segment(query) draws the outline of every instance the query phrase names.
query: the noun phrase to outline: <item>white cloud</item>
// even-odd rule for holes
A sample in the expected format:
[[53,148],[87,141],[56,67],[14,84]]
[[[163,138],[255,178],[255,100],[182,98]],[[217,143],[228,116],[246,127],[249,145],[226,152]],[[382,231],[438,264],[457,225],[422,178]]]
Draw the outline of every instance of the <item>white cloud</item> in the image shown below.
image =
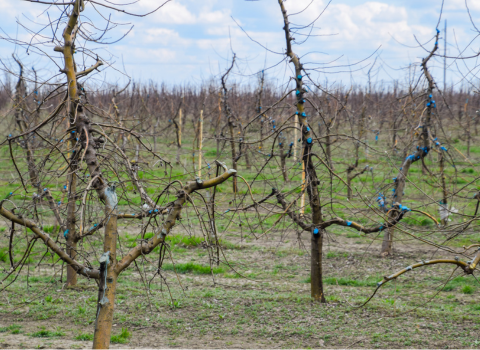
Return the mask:
[[190,40],[180,37],[179,33],[172,29],[164,28],[154,28],[145,30],[145,35],[139,36],[144,38],[145,43],[152,44],[156,46],[185,47],[190,44]]
[[[465,0],[447,0],[445,3],[445,10],[465,10],[466,8],[465,4]],[[480,2],[477,0],[467,0],[468,8],[471,10],[480,10]]]
[[[230,54],[230,44],[237,54],[239,69],[246,67],[253,73],[265,65],[274,65],[281,57],[268,52],[250,40],[230,17],[234,17],[250,37],[276,52],[284,52],[285,46],[281,13],[276,1],[247,2],[236,0],[172,0],[155,13],[146,17],[132,17],[116,12],[112,12],[113,21],[132,23],[136,27],[125,39],[104,49],[113,54],[118,66],[120,56],[124,58],[130,74],[135,75],[137,71],[160,80],[172,77],[190,80],[189,74],[209,75],[208,61],[217,71],[217,60],[222,64]],[[431,0],[419,0],[415,2],[396,0],[334,0],[316,22],[313,34],[338,34],[334,36],[312,37],[304,44],[293,48],[300,56],[309,53],[304,62],[329,62],[343,55],[334,65],[352,63],[366,58],[382,44],[382,59],[391,66],[397,68],[414,61],[425,52],[420,49],[410,49],[398,43],[416,46],[414,35],[423,42],[433,37],[440,5]],[[40,23],[37,29],[47,22],[46,13],[37,17],[47,6],[15,0],[0,0],[0,11],[5,15],[0,25],[11,37],[17,37],[16,17],[28,26],[35,30],[34,22]],[[460,47],[472,39],[471,25],[465,10],[464,0],[445,0],[444,18],[448,18],[450,33],[454,30]],[[324,10],[328,0],[315,0],[306,11],[289,18],[292,23],[303,25],[310,23]],[[159,6],[165,0],[140,0],[139,2],[126,7],[127,11],[140,14],[148,12]],[[302,11],[312,0],[289,0],[285,3],[289,14]],[[102,20],[89,4],[84,14],[100,28],[104,28]],[[473,17],[480,24],[480,0],[468,0]],[[108,33],[109,38],[116,39],[131,26],[125,26]],[[15,46],[6,42],[0,42],[0,52],[12,52]],[[18,38],[28,41],[32,34],[19,27]],[[51,7],[50,16],[56,18],[59,12]],[[301,42],[305,37],[294,33],[297,42]],[[104,9],[103,14],[108,16],[110,11]],[[21,55],[25,50],[16,48]],[[50,35],[48,26],[44,33]],[[96,46],[89,42],[88,48]],[[448,37],[453,41],[453,34]],[[63,23],[59,31],[63,31]]]
[[[196,18],[187,8],[187,7],[180,3],[171,1],[172,2],[167,3],[157,11],[147,17],[151,21],[153,20],[158,23],[179,24],[190,24],[195,22]],[[139,7],[140,7],[146,11],[151,11],[157,8],[161,3],[160,1],[156,0],[142,0]]]
[[[409,22],[408,12],[406,7],[400,7],[381,2],[367,2],[356,6],[352,6],[344,4],[332,4],[325,9],[325,2],[315,2],[304,12],[297,16],[292,17],[291,21],[297,23],[308,24],[315,20],[322,11],[325,11],[317,21],[315,26],[323,28],[315,34],[338,34],[331,41],[338,43],[334,46],[344,45],[347,40],[349,47],[377,47],[388,42],[392,37],[409,40],[413,38],[413,34],[422,35],[426,35],[432,31],[428,28],[420,25],[413,27]],[[301,11],[310,2],[307,0],[300,0],[291,5],[290,11]]]

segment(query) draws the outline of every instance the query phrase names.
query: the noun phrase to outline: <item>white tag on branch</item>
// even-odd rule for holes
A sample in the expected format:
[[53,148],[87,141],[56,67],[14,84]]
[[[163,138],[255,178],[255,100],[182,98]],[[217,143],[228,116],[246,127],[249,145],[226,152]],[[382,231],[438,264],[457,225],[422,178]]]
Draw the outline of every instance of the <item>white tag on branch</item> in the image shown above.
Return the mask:
[[144,203],[146,204],[143,204],[142,209],[143,207],[143,210],[147,211],[151,209],[151,208],[148,204]]
[[451,207],[449,210],[446,204],[440,204],[439,209],[440,216],[441,220],[445,220],[452,221],[448,217],[453,214],[458,212],[458,209]]

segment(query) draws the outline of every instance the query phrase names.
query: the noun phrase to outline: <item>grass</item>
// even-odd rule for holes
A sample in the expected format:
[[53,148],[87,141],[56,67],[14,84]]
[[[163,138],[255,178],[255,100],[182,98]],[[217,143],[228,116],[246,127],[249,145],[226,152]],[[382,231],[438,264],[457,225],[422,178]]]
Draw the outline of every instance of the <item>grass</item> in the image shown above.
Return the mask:
[[45,329],[45,327],[42,327],[42,329],[38,331],[31,334],[32,337],[40,338],[44,338],[61,337],[65,335],[64,331],[63,333],[58,327],[57,329],[53,331]]
[[131,334],[128,330],[127,328],[122,328],[121,333],[116,335],[112,335],[111,338],[111,343],[116,344],[127,344],[131,336]]
[[[459,276],[448,283],[458,294],[442,291],[435,300],[430,298],[443,280],[438,274],[444,270],[437,268],[435,274],[417,274],[414,280],[408,275],[391,282],[381,289],[368,305],[358,310],[351,307],[365,301],[375,288],[383,273],[390,272],[392,268],[384,266],[385,260],[367,254],[345,250],[341,245],[334,250],[326,251],[324,286],[328,305],[320,305],[311,301],[308,272],[309,254],[301,255],[293,240],[274,249],[262,247],[262,242],[256,241],[240,250],[228,250],[225,254],[238,272],[254,280],[240,278],[235,272],[222,266],[214,268],[215,284],[210,273],[209,256],[200,244],[175,253],[176,266],[181,286],[178,282],[171,263],[164,263],[162,274],[169,286],[158,276],[151,280],[157,269],[153,266],[138,264],[150,283],[149,298],[145,297],[143,280],[134,267],[127,270],[118,281],[114,321],[122,330],[111,335],[112,344],[126,344],[134,339],[137,347],[192,347],[199,342],[214,341],[224,347],[231,341],[231,346],[256,347],[318,347],[320,338],[326,347],[346,347],[360,339],[366,339],[356,347],[405,347],[407,342],[412,347],[425,346],[423,330],[414,334],[402,335],[406,327],[416,330],[420,318],[424,324],[436,323],[440,333],[429,333],[429,347],[468,347],[474,345],[469,332],[480,331],[478,316],[480,309],[474,295],[461,293],[465,285],[474,288],[475,279]],[[5,291],[8,298],[19,297],[28,300],[29,313],[27,318],[23,313],[14,314],[7,304],[0,300],[0,313],[12,319],[12,324],[24,327],[25,320],[36,320],[49,325],[41,330],[27,331],[33,336],[54,340],[63,336],[80,341],[92,341],[97,299],[95,282],[81,279],[82,284],[87,283],[91,288],[57,291],[61,289],[61,282],[44,274],[38,274],[30,280],[29,292],[20,285],[26,282],[25,276],[19,276],[19,282]],[[165,331],[169,335],[153,342],[140,331],[132,334],[131,327]],[[398,262],[400,266],[409,265],[419,253],[401,255],[403,259],[389,262]],[[46,295],[41,299],[28,298],[29,293],[40,293]],[[343,243],[351,241],[342,233],[336,239]],[[57,327],[64,324],[72,324],[72,328],[66,331]],[[232,233],[228,239],[237,240],[239,236]],[[15,329],[3,327],[1,331],[8,332]],[[272,240],[277,243],[278,237],[272,237],[265,242]],[[444,279],[452,272],[445,271]],[[373,269],[369,273],[362,268]],[[400,316],[391,316],[397,311]]]
[[74,337],[76,338],[73,339],[80,341],[92,341],[94,339],[94,335],[90,333],[81,333]]
[[12,325],[4,327],[0,327],[0,333],[2,333],[9,332],[13,334],[17,334],[20,333],[20,328],[21,330],[22,326],[16,324],[12,324]]
[[[305,231],[299,239],[289,219],[277,211],[268,216],[262,207],[245,213],[224,212],[236,204],[227,202],[232,196],[232,187],[228,184],[217,187],[218,203],[216,221],[222,249],[220,253],[221,265],[210,268],[212,253],[206,246],[204,234],[191,204],[186,205],[173,233],[166,238],[175,266],[167,250],[161,271],[157,271],[159,249],[134,264],[119,277],[114,322],[122,331],[111,336],[112,343],[125,344],[131,341],[140,347],[196,347],[201,342],[209,347],[265,347],[318,348],[321,340],[324,347],[398,348],[403,347],[477,347],[475,335],[480,329],[476,281],[469,276],[455,278],[439,291],[452,271],[442,266],[434,266],[406,274],[382,287],[366,306],[356,309],[372,294],[382,277],[429,256],[428,246],[401,239],[393,258],[382,259],[377,256],[382,236],[360,234],[346,227],[329,227],[324,249],[324,282],[327,306],[313,302],[310,296],[310,235]],[[41,244],[36,244],[26,265],[16,282],[3,292],[6,298],[0,298],[1,332],[5,334],[20,332],[36,337],[54,339],[64,337],[81,341],[92,341],[97,299],[97,288],[94,281],[79,278],[79,289],[64,289],[65,273],[60,274],[60,265],[55,266],[57,274],[53,277],[53,265],[56,261]],[[367,217],[364,210],[379,188],[386,193],[391,189],[390,167],[382,168],[382,159],[360,159],[375,168],[373,184],[371,174],[358,176],[353,182],[360,192],[346,205],[344,185],[335,179],[327,181],[321,191],[322,201],[332,191],[332,203],[322,203],[325,218],[340,217],[369,226],[383,222],[383,216]],[[438,218],[438,205],[419,193],[417,187],[434,199],[440,198],[435,182],[423,175],[417,162],[409,175],[409,179],[403,204],[423,210]],[[284,192],[299,193],[301,174],[289,170],[293,180],[287,183],[278,180],[278,166],[269,164],[264,175],[252,188],[254,198],[259,199],[275,185]],[[432,231],[435,227],[432,220],[419,213],[409,212],[403,220],[401,228],[441,243],[446,234]],[[140,242],[140,221],[120,220],[118,251],[123,253]],[[474,221],[468,230],[447,244],[454,249],[480,241],[479,222]],[[461,177],[454,178],[454,169],[450,166],[446,172],[452,184],[470,182],[478,171],[466,162],[458,168]],[[138,176],[157,185],[146,188],[152,196],[160,194],[158,184],[166,179],[163,170],[145,169]],[[81,252],[102,251],[101,235],[93,235],[80,246]],[[7,245],[9,228],[1,227],[0,260],[9,266]],[[19,185],[6,183],[0,190],[0,197],[14,191],[13,199],[21,201],[24,193]],[[14,237],[14,261],[18,263],[26,247],[23,233]],[[56,232],[52,215],[45,209],[41,214],[45,224],[42,229],[49,233]],[[135,205],[141,202],[133,187],[128,188],[130,197],[120,199],[121,212],[131,200]],[[475,210],[475,202],[469,198],[455,206],[470,214]],[[193,176],[175,168],[171,178],[185,183]],[[247,188],[240,181],[238,199],[247,194],[242,206],[252,203]],[[257,177],[240,162],[238,171],[250,182]],[[344,159],[335,154],[338,174],[342,174]],[[90,207],[91,225],[96,222],[98,207]],[[56,202],[62,197],[62,192],[51,185]],[[173,191],[159,200],[167,202],[176,197]],[[87,257],[93,266],[98,266],[97,257],[93,254]],[[145,330],[162,336],[150,339],[142,332]],[[205,154],[206,158],[217,156],[212,146]],[[435,169],[437,162],[427,158],[428,169]],[[260,236],[276,224],[275,228],[257,241],[253,234]],[[400,156],[393,155],[388,161],[401,162]],[[154,234],[147,232],[143,238],[149,239]],[[290,204],[294,195],[289,195],[285,198]],[[194,203],[203,211],[202,201]],[[3,283],[10,283],[14,277],[8,277]],[[472,184],[465,191],[475,188],[478,184]],[[0,278],[5,278],[5,272],[0,271]],[[46,325],[39,331],[37,324]],[[311,208],[307,204],[307,218]]]
[[181,263],[173,265],[174,264],[165,264],[161,267],[167,271],[175,271],[182,274],[188,273],[199,274],[209,274],[213,271],[214,274],[225,273],[225,268],[221,267],[213,267],[213,269],[209,266],[202,265],[190,262],[186,263]]

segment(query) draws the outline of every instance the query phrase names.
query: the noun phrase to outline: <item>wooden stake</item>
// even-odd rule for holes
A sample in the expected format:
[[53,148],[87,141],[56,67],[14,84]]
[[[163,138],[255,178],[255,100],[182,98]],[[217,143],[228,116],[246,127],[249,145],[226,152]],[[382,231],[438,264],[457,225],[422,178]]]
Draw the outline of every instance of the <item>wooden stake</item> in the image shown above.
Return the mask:
[[294,129],[294,138],[293,155],[293,159],[295,163],[297,160],[297,129],[299,126],[299,124],[298,115],[295,116]]
[[181,147],[182,141],[182,108],[180,108],[179,113],[179,133],[178,142],[180,147]]
[[203,137],[203,108],[200,112],[200,117],[199,136],[199,158],[198,175],[199,179],[201,176],[202,161],[202,157]]

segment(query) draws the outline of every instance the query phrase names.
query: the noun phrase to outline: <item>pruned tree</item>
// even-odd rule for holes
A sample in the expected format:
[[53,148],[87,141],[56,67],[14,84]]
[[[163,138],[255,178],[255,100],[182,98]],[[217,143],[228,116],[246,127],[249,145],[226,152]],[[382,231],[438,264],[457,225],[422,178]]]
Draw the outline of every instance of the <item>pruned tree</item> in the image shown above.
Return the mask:
[[[0,215],[12,224],[12,236],[17,226],[28,228],[32,233],[25,256],[29,253],[32,243],[41,242],[67,266],[67,285],[76,285],[78,275],[98,281],[98,302],[93,348],[108,348],[114,311],[116,287],[120,274],[139,258],[152,253],[157,246],[163,246],[167,236],[180,218],[183,207],[191,201],[196,191],[218,186],[236,173],[235,169],[228,169],[225,165],[218,163],[223,172],[212,178],[203,181],[199,179],[185,183],[169,182],[155,200],[150,197],[138,175],[137,162],[132,163],[128,154],[113,140],[118,129],[136,141],[136,145],[143,148],[164,165],[170,165],[142,141],[140,135],[120,124],[119,113],[108,116],[117,123],[112,124],[93,120],[92,116],[100,117],[100,112],[89,103],[87,86],[79,79],[87,76],[103,65],[103,61],[96,57],[92,66],[82,71],[78,70],[74,54],[78,47],[77,42],[81,36],[86,42],[96,40],[82,32],[80,17],[89,1],[76,0],[66,6],[67,21],[61,40],[54,50],[61,54],[64,66],[62,72],[65,77],[64,82],[59,82],[58,89],[63,91],[65,98],[44,120],[19,134],[8,139],[8,143],[32,134],[48,134],[54,142],[44,138],[49,147],[39,166],[42,176],[42,193],[33,196],[32,204],[24,205],[8,199],[1,201]],[[123,255],[117,253],[118,233],[118,220],[132,220],[149,218],[142,235],[149,226],[155,233],[151,239],[142,239],[141,243]],[[61,227],[59,237],[52,237],[43,228],[42,221],[35,208],[46,203]],[[119,213],[119,199],[128,200],[131,196],[125,184],[131,184],[140,197],[143,205],[137,206],[137,214]],[[102,242],[100,254],[80,252],[78,244],[87,238],[101,233],[103,228],[103,235],[98,237]],[[49,188],[58,176],[66,173],[66,204],[53,197],[59,194],[55,187]],[[162,206],[158,205],[159,198],[171,188],[177,188],[176,199]],[[17,265],[13,265],[7,276],[20,273],[25,261],[25,257]],[[63,121],[62,110],[66,115],[68,125],[65,131],[55,127]],[[57,159],[54,172],[49,171],[47,163],[54,155]],[[98,267],[88,257],[100,255]],[[114,112],[118,110],[115,93],[112,101]],[[59,241],[63,235],[65,243]],[[20,169],[17,174],[22,178]],[[111,7],[105,4],[99,6]]]

